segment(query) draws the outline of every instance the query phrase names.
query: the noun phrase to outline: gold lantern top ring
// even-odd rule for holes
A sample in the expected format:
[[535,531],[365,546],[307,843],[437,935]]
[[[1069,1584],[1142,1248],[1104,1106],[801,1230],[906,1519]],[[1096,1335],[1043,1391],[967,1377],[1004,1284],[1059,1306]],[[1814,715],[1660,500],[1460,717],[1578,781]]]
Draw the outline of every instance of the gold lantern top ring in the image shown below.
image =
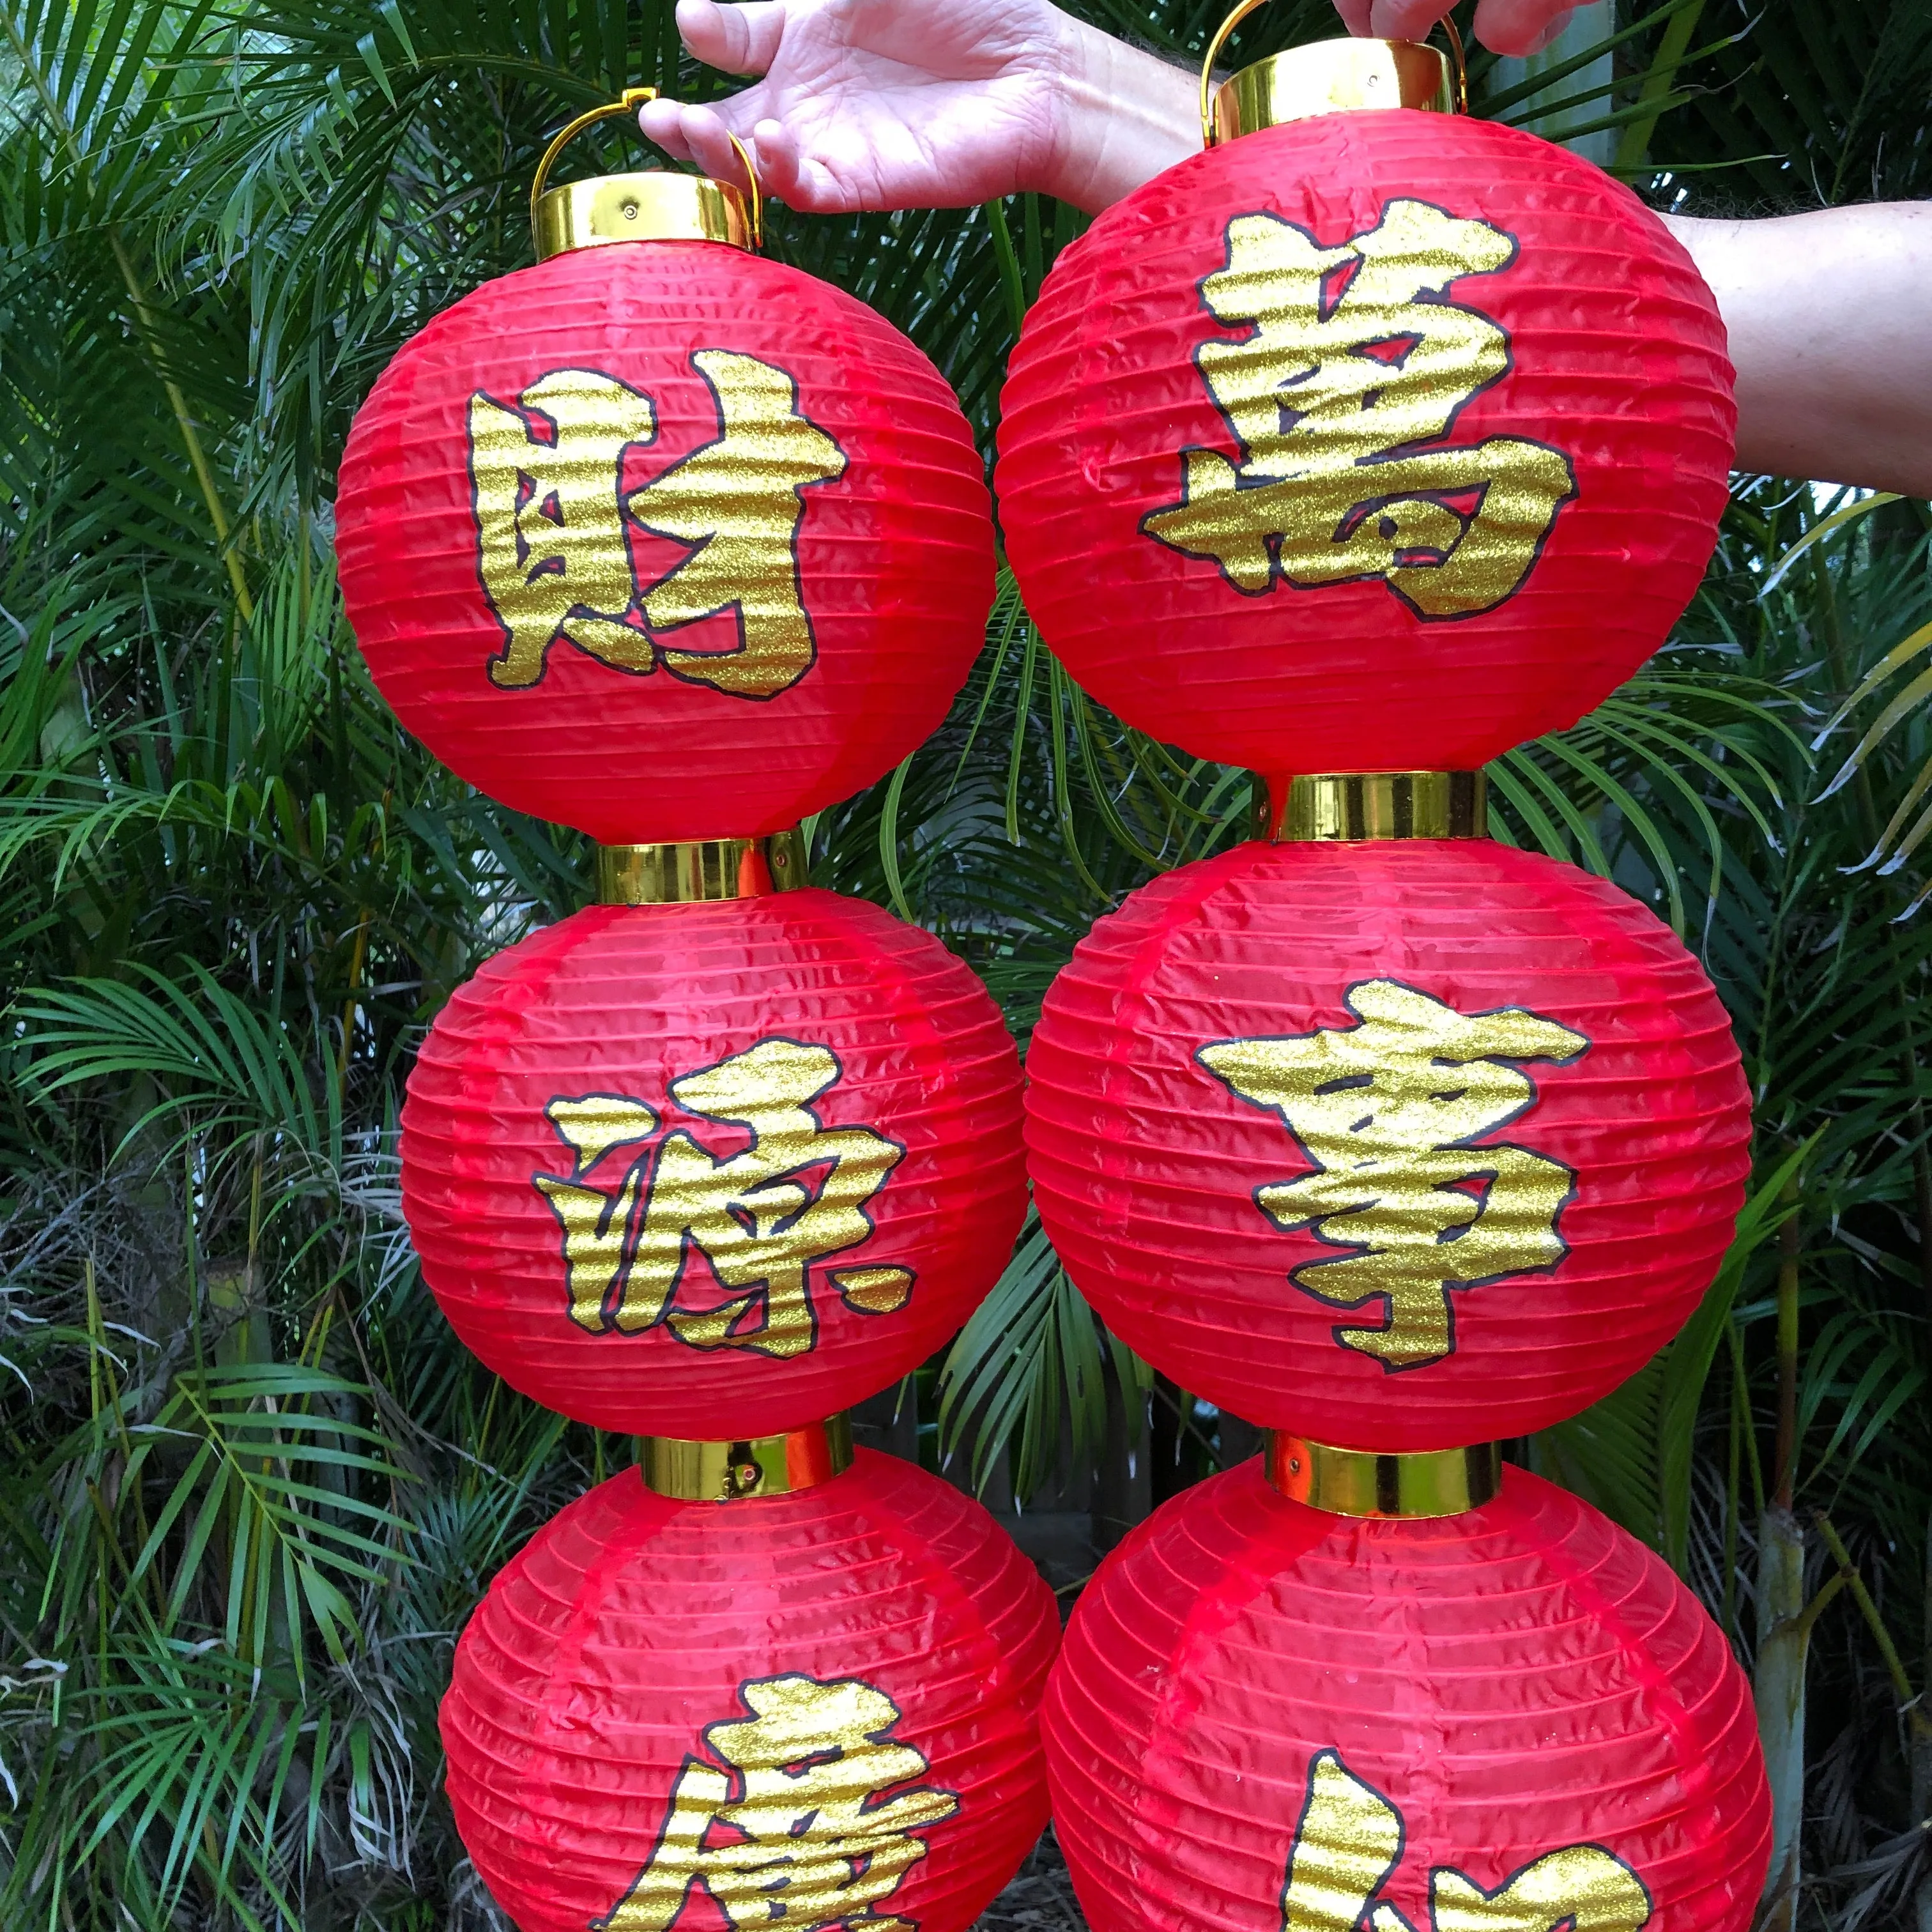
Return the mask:
[[1246,66],[1215,89],[1213,66],[1234,30],[1268,0],[1240,0],[1210,40],[1202,68],[1198,102],[1204,146],[1286,122],[1340,111],[1393,108],[1466,113],[1468,110],[1466,68],[1462,40],[1451,19],[1442,20],[1451,51],[1449,58],[1423,43],[1346,36],[1300,46]]
[[609,118],[633,118],[644,104],[659,97],[656,88],[626,88],[620,98],[580,113],[566,124],[548,145],[536,168],[530,191],[530,218],[533,243],[538,260],[584,247],[626,241],[698,238],[757,250],[763,246],[762,198],[752,156],[735,134],[727,134],[745,173],[749,194],[710,177],[669,171],[626,172],[549,188],[549,172],[562,149],[583,130]]
[[802,1428],[764,1437],[712,1441],[660,1438],[639,1438],[637,1467],[644,1486],[656,1494],[676,1501],[730,1504],[795,1493],[830,1480],[852,1466],[854,1451],[849,1415],[842,1413]]
[[1354,1518],[1420,1520],[1457,1516],[1481,1508],[1495,1498],[1501,1488],[1502,1467],[1500,1444],[1491,1443],[1434,1452],[1380,1453],[1336,1448],[1282,1431],[1269,1435],[1264,1466],[1266,1479],[1280,1495],[1328,1514]]

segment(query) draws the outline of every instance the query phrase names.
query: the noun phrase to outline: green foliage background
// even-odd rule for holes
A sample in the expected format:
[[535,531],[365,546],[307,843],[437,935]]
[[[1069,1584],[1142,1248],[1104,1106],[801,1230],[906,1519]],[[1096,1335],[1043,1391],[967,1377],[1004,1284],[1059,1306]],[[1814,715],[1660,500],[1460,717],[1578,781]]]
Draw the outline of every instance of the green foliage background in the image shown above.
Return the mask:
[[[527,259],[521,197],[540,142],[566,114],[640,80],[700,98],[725,83],[680,61],[668,0],[8,1],[0,10],[0,1374],[10,1472],[0,1498],[0,1917],[8,1928],[471,1928],[495,1923],[441,1800],[434,1714],[456,1632],[493,1571],[541,1520],[631,1452],[513,1396],[454,1344],[420,1284],[398,1217],[394,1124],[412,1048],[447,994],[483,958],[583,897],[581,842],[493,806],[424,758],[374,695],[340,618],[329,544],[333,468],[350,415],[396,344],[456,296]],[[1757,1099],[1756,1181],[1738,1246],[1686,1336],[1598,1410],[1518,1452],[1587,1494],[1679,1567],[1755,1670],[1781,1798],[1803,1810],[1803,1886],[1769,1908],[1778,1924],[1932,1926],[1927,1604],[1932,1196],[1923,1036],[1932,918],[1904,916],[1922,890],[1932,592],[1924,508],[1742,476],[1704,591],[1655,664],[1578,728],[1502,760],[1502,833],[1616,877],[1700,948],[1735,1016]],[[1179,759],[1092,706],[1043,649],[1009,590],[952,722],[892,779],[816,824],[815,877],[926,922],[982,970],[1024,1039],[1046,985],[1093,917],[1143,879],[1240,836],[1247,778]],[[1614,94],[1574,89],[1540,124],[1616,131],[1618,169],[1664,207],[1756,213],[1928,190],[1932,13],[1916,0],[1675,0],[1621,14]],[[1149,1403],[1156,1498],[1235,1450],[1238,1431],[1108,1345],[1035,1232],[945,1367],[942,1426],[924,1452],[1022,1491],[1117,1452],[1120,1414]],[[775,252],[873,302],[934,356],[987,442],[1017,320],[1079,217],[1030,196],[979,209],[773,223]],[[1094,17],[1177,52],[1202,45],[1220,0],[1090,0]],[[1239,56],[1333,31],[1325,0],[1285,0],[1242,32]],[[1478,61],[1486,110],[1520,117],[1528,92]]]

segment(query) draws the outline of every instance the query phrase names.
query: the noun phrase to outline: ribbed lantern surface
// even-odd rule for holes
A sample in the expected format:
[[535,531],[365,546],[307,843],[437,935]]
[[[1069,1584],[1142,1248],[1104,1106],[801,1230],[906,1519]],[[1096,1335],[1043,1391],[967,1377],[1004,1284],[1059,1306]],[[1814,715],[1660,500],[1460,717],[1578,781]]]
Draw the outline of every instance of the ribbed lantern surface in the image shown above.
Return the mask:
[[980,645],[993,590],[992,536],[982,464],[952,391],[911,342],[866,305],[802,272],[716,242],[664,240],[581,248],[486,284],[440,315],[399,352],[357,416],[341,468],[337,542],[346,610],[379,688],[409,728],[460,776],[506,804],[616,844],[776,832],[882,776],[938,726]]
[[1028,1055],[1028,1159],[1042,1219],[1075,1280],[1117,1334],[1182,1385],[1251,1420],[1342,1446],[1396,1453],[1434,1450],[1526,1433],[1577,1412],[1637,1370],[1688,1318],[1725,1252],[1748,1172],[1749,1100],[1728,1018],[1701,969],[1662,922],[1622,890],[1574,868],[1478,838],[1345,844],[1252,843],[1156,879],[1096,925],[1048,993]]
[[1170,1932],[1201,1926],[1260,1932],[1744,1932],[1756,1906],[1768,1854],[1770,1814],[1749,1688],[1716,1628],[1664,1562],[1568,1493],[1515,1468],[1484,1508],[1438,1521],[1365,1521],[1324,1514],[1276,1496],[1253,1463],[1193,1489],[1163,1508],[1106,1561],[1078,1605],[1042,1715],[1059,1838],[1094,1932]]
[[719,904],[593,907],[498,954],[451,998],[417,1057],[403,1118],[403,1203],[429,1285],[465,1343],[515,1388],[570,1416],[614,1431],[710,1440],[779,1432],[832,1415],[912,1370],[955,1333],[1000,1271],[1024,1212],[1020,1065],[999,1012],[973,974],[930,936],[866,902],[812,889]]
[[1015,350],[1003,398],[996,490],[1010,555],[1029,610],[1061,662],[1126,722],[1196,755],[1280,773],[1474,768],[1516,742],[1574,722],[1657,649],[1697,587],[1724,506],[1735,418],[1724,334],[1712,294],[1658,218],[1594,166],[1532,136],[1490,122],[1406,110],[1332,114],[1254,132],[1178,164],[1106,211],[1059,256]]
[[522,1932],[660,1932],[673,1922],[728,1926],[909,1924],[924,1932],[964,1932],[1016,1868],[1047,1816],[1035,1715],[1058,1630],[1051,1592],[982,1508],[916,1467],[862,1450],[847,1473],[794,1495],[734,1504],[674,1503],[648,1492],[634,1471],[609,1480],[553,1520],[499,1575],[462,1637],[441,1721],[456,1820],[478,1870]]

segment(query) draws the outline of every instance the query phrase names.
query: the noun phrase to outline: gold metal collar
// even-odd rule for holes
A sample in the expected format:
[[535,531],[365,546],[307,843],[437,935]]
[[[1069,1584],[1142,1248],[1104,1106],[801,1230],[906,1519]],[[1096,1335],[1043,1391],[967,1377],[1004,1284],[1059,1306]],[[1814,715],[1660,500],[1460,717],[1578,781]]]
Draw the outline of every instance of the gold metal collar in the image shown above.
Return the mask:
[[598,848],[597,862],[597,901],[605,904],[644,905],[720,902],[758,897],[806,886],[806,845],[800,827],[783,832],[759,837]]
[[1416,839],[1472,839],[1487,837],[1486,774],[1478,772],[1374,772],[1297,776],[1288,781],[1286,799],[1276,808],[1277,789],[1256,776],[1254,836],[1281,842],[1353,842]]
[[1204,136],[1208,146],[1282,123],[1336,112],[1400,108],[1446,113],[1458,112],[1460,68],[1434,47],[1410,41],[1346,38],[1306,44],[1264,58],[1237,71],[1209,96],[1204,86]]
[[731,1441],[698,1442],[657,1437],[638,1438],[638,1466],[645,1486],[659,1496],[680,1501],[728,1503],[796,1492],[829,1480],[850,1468],[854,1455],[849,1416],[843,1414],[788,1433]]
[[1395,1454],[1340,1449],[1277,1432],[1269,1437],[1265,1466],[1268,1481],[1281,1495],[1328,1513],[1360,1518],[1432,1519],[1457,1515],[1480,1507],[1497,1495],[1501,1480],[1500,1444],[1489,1444],[1432,1453]]

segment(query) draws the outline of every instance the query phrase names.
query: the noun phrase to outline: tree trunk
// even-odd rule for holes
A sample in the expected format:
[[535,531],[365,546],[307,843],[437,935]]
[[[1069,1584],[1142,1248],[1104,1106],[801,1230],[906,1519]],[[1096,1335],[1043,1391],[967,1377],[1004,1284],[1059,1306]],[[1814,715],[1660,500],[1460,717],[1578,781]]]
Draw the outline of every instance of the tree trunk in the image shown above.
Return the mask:
[[1804,1732],[1806,1663],[1810,1631],[1804,1595],[1804,1550],[1802,1529],[1791,1510],[1773,1504],[1760,1519],[1760,1544],[1757,1583],[1757,1652],[1754,1678],[1754,1700],[1773,1806],[1773,1843],[1760,1932],[1796,1932],[1801,1874],[1800,1847],[1805,1786]]

